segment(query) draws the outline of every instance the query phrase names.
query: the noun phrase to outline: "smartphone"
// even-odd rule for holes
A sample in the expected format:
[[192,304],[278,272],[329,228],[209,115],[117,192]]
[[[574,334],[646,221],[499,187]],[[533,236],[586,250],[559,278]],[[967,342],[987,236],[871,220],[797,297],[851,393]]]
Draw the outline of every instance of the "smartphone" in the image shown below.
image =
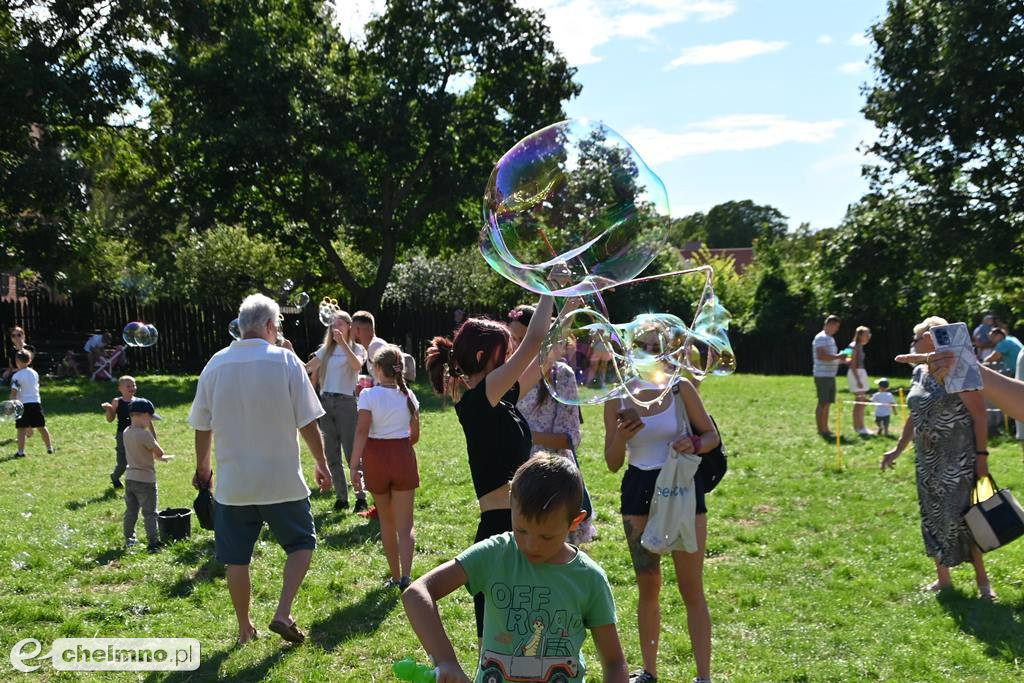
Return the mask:
[[948,393],[958,393],[966,391],[977,391],[983,387],[983,381],[967,325],[963,322],[931,327],[930,332],[936,351],[952,351],[957,359],[954,366],[943,382]]
[[641,418],[636,408],[631,407],[620,410],[617,414],[619,421],[625,422],[628,421],[639,421]]

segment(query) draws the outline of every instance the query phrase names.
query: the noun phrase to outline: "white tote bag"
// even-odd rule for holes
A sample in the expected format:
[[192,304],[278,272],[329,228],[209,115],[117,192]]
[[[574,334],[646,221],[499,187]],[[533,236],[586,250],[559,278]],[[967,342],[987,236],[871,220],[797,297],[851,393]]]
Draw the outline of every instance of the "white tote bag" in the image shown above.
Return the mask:
[[694,478],[701,461],[700,457],[689,453],[680,454],[670,449],[669,455],[657,478],[650,509],[650,515],[641,539],[642,546],[655,554],[665,554],[677,550],[695,553],[698,549],[695,526],[696,504],[696,493],[694,487]]

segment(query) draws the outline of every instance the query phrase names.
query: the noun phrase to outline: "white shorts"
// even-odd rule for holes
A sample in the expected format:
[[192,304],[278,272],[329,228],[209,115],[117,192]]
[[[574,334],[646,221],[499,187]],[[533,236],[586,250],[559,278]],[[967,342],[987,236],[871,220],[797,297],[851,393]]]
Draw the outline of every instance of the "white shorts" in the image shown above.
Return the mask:
[[865,369],[849,369],[847,373],[848,385],[850,392],[856,394],[867,393],[869,389],[867,373]]

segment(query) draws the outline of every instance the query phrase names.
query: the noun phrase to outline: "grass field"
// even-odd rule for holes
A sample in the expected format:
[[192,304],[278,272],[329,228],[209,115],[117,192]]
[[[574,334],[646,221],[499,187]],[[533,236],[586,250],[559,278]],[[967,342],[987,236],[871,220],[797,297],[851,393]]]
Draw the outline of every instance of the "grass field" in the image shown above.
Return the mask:
[[[991,554],[987,560],[998,603],[978,601],[969,567],[954,570],[955,591],[937,596],[919,590],[933,578],[933,563],[924,554],[919,530],[912,450],[898,460],[895,472],[880,473],[878,463],[892,439],[851,440],[843,446],[844,469],[834,468],[835,448],[816,436],[813,424],[814,389],[809,377],[738,376],[708,380],[701,390],[730,450],[730,473],[708,500],[710,529],[705,575],[714,628],[713,669],[716,681],[1024,681],[1024,540]],[[320,544],[293,613],[310,636],[305,645],[289,647],[266,629],[278,594],[283,554],[265,531],[253,562],[254,616],[262,637],[244,648],[233,648],[236,627],[221,567],[212,560],[212,534],[193,525],[193,538],[151,556],[138,546],[125,552],[121,545],[122,501],[107,480],[114,458],[113,425],[105,422],[98,405],[115,394],[110,385],[43,382],[42,396],[58,453],[46,457],[37,436],[28,445],[29,458],[14,460],[13,425],[0,425],[0,506],[5,518],[0,544],[0,678],[16,679],[6,654],[18,639],[37,638],[46,652],[56,637],[196,637],[202,644],[202,667],[188,674],[151,674],[144,680],[169,680],[390,681],[390,663],[407,655],[426,659],[403,615],[398,593],[381,588],[387,565],[379,548],[376,523],[331,510],[332,496],[314,496],[313,504]],[[426,399],[419,455],[423,485],[417,498],[415,575],[453,556],[472,541],[477,515],[461,433],[452,408]],[[607,570],[616,600],[622,638],[632,670],[640,660],[634,622],[636,591],[617,513],[619,478],[603,466],[599,408],[587,408],[580,461],[596,507],[600,538],[586,549]],[[195,378],[139,377],[140,395],[153,399],[164,418],[157,426],[161,444],[179,460],[158,466],[160,507],[191,505],[192,433],[186,422]],[[685,682],[694,676],[682,602],[672,587],[671,563],[666,562],[660,680]],[[468,672],[472,672],[476,645],[471,598],[462,591],[444,602],[442,614]],[[1004,438],[992,444],[991,468],[1001,485],[1024,497],[1024,468],[1019,444]],[[140,674],[81,674],[82,679],[137,680]],[[72,679],[44,664],[34,677]],[[304,455],[308,482],[312,480],[311,459]]]

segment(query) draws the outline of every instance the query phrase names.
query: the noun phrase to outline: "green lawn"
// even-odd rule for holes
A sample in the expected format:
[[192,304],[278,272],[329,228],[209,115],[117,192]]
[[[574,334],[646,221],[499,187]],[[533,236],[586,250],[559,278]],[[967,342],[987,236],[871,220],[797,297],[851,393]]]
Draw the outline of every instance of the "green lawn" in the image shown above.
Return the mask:
[[[739,376],[707,380],[702,390],[730,451],[730,473],[710,496],[706,584],[714,625],[715,681],[1010,681],[1024,678],[1024,541],[989,555],[989,569],[1000,602],[989,604],[976,600],[971,569],[954,570],[955,592],[937,597],[919,590],[934,574],[921,544],[911,451],[898,461],[895,472],[879,473],[878,460],[892,440],[852,440],[843,446],[844,469],[834,468],[835,448],[816,437],[813,422],[814,388],[809,377]],[[235,624],[222,569],[212,559],[212,534],[193,525],[193,538],[155,555],[121,548],[122,501],[106,479],[114,461],[113,426],[105,422],[98,405],[115,394],[109,385],[43,381],[43,401],[58,451],[46,457],[37,436],[29,444],[27,459],[12,460],[14,427],[4,423],[0,456],[0,506],[6,519],[0,542],[0,674],[5,681],[15,677],[6,656],[14,642],[30,636],[41,641],[45,652],[55,637],[196,637],[203,646],[201,669],[176,679],[389,681],[391,662],[407,655],[426,659],[405,619],[397,593],[381,588],[386,569],[373,522],[331,510],[332,497],[316,496],[313,503],[321,544],[293,611],[310,636],[304,645],[290,648],[266,629],[277,597],[283,554],[268,535],[259,542],[253,564],[254,616],[262,637],[250,646],[234,649]],[[419,455],[423,483],[417,503],[417,576],[463,549],[473,538],[477,514],[460,430],[452,408],[426,399]],[[602,463],[600,408],[586,408],[581,464],[596,507],[600,539],[586,550],[607,570],[617,603],[621,634],[631,669],[640,661],[634,622],[636,592],[618,517],[618,480]],[[191,506],[192,434],[186,422],[195,378],[139,377],[140,394],[152,399],[165,419],[157,425],[161,443],[180,459],[158,466],[160,506]],[[671,563],[665,563],[661,681],[687,681],[694,676],[682,602],[672,585]],[[444,602],[442,614],[467,670],[471,672],[476,645],[470,596],[461,592]],[[992,445],[991,468],[1001,484],[1024,498],[1021,447],[1005,438]],[[32,676],[71,678],[45,665]],[[108,674],[109,678],[137,680],[136,674]],[[312,481],[311,459],[306,458],[307,480]]]

